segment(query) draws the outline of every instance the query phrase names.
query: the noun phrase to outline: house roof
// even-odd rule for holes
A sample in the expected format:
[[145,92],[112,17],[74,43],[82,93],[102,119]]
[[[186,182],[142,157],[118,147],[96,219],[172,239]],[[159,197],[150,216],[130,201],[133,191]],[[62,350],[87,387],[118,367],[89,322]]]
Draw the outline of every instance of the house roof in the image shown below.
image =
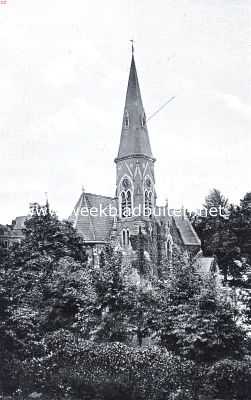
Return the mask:
[[25,228],[25,221],[27,218],[27,216],[19,216],[15,218],[13,226],[13,230],[21,230]]
[[17,239],[15,238],[22,239],[24,236],[23,230],[25,227],[25,220],[29,217],[25,216],[18,216],[12,221],[12,225],[0,225],[0,235],[1,237],[5,237],[8,239]]
[[19,216],[15,218],[12,223],[12,226],[9,232],[9,237],[16,238],[23,238],[24,236],[23,230],[25,227],[25,221],[26,221],[28,217],[26,216]]
[[[134,56],[132,53],[131,65],[126,96],[126,97],[120,143],[118,155],[116,161],[119,159],[131,156],[145,156],[153,159],[150,143],[146,122],[145,114],[141,96]],[[126,123],[126,119],[128,119],[128,123]]]
[[214,257],[199,257],[196,261],[196,265],[197,267],[199,272],[204,275],[208,275],[209,274],[217,271],[217,269],[216,262]]
[[107,210],[105,214],[108,214],[108,209],[109,205],[115,206],[115,202],[114,198],[96,194],[88,193],[83,192],[80,197],[69,219],[73,224],[73,225],[86,242],[108,242],[113,225],[113,217],[109,215],[101,215],[100,208]]
[[188,218],[184,217],[173,217],[176,226],[179,232],[181,237],[184,244],[188,246],[193,245],[200,246],[201,242],[191,223]]

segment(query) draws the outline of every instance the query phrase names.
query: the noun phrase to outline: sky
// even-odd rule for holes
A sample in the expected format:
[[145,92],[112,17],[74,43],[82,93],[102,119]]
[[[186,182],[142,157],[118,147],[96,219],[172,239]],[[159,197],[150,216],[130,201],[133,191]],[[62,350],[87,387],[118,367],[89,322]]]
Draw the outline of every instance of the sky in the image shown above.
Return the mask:
[[6,5],[0,5],[0,191],[0,224],[9,223],[18,215],[27,215],[30,202],[45,203],[46,192],[52,208],[62,217],[69,216],[84,187],[87,192],[114,196],[115,190],[115,158],[118,150],[131,55],[130,39],[135,39],[135,58],[145,111],[148,117],[171,97],[176,96],[165,108],[149,121],[148,127],[153,153],[156,159],[155,168],[158,203],[162,205],[167,197],[171,207],[199,207],[211,188],[219,188],[232,202],[237,203],[251,188],[251,55],[251,0],[121,0],[108,0],[104,2],[95,0],[8,0]]

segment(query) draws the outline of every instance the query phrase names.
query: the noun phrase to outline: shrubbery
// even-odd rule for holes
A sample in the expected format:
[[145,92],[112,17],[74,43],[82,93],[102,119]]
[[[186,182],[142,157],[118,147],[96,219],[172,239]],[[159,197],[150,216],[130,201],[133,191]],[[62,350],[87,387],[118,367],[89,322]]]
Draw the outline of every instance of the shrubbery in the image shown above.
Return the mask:
[[226,400],[247,400],[250,388],[250,359],[246,356],[249,351],[243,330],[237,325],[233,309],[222,301],[212,280],[203,279],[185,256],[174,247],[172,264],[163,262],[161,275],[149,277],[149,281],[138,286],[125,277],[126,271],[121,262],[121,254],[108,247],[103,255],[102,268],[94,269],[86,263],[81,240],[69,223],[60,222],[55,215],[50,214],[43,216],[34,216],[27,222],[23,244],[13,247],[0,268],[0,392],[11,395],[11,399],[27,400],[31,394],[43,400],[199,400],[217,397]]
[[247,357],[242,360],[225,359],[218,362],[211,366],[207,374],[206,381],[206,385],[205,392],[213,398],[220,398],[223,400],[237,399],[240,400],[246,400],[250,399],[251,393],[251,357]]
[[[64,396],[68,393],[72,398],[99,400],[123,399],[128,400],[157,400],[166,399],[173,393],[178,393],[181,389],[192,395],[191,377],[194,366],[193,362],[179,358],[168,352],[159,348],[138,348],[130,347],[120,343],[98,344],[83,341],[76,343],[73,337],[63,337],[58,334],[47,339],[47,356],[35,359],[23,364],[23,384],[21,388],[24,395],[32,390],[44,393],[53,394],[55,398]],[[63,338],[65,345],[61,346]]]

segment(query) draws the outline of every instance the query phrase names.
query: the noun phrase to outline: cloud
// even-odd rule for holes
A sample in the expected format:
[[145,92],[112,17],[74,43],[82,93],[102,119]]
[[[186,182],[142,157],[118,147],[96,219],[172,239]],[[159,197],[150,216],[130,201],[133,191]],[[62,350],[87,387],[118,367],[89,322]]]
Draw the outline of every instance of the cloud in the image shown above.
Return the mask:
[[220,100],[221,102],[225,103],[226,106],[232,110],[238,113],[243,117],[246,118],[251,119],[251,104],[249,104],[242,102],[240,98],[234,95],[228,93],[224,93],[216,92],[216,98]]

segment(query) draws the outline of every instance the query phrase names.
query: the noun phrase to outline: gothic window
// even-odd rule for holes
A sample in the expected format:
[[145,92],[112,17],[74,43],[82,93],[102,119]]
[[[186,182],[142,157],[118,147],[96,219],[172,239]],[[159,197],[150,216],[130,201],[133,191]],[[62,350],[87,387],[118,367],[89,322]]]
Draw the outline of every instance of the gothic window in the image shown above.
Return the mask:
[[128,229],[127,231],[127,243],[128,247],[130,243],[130,233]]
[[130,233],[128,229],[127,230],[123,229],[122,234],[122,246],[124,247],[128,247],[130,244]]
[[125,128],[127,128],[128,130],[129,126],[129,114],[127,110],[125,112],[124,120],[124,124]]
[[124,191],[121,193],[121,213],[123,217],[126,211],[126,195]]
[[153,195],[153,186],[151,178],[148,176],[145,177],[144,186],[144,204],[146,211],[146,216],[151,216],[152,213],[149,212],[149,209],[152,210],[154,202]]
[[145,208],[149,207],[148,206],[148,191],[145,191]]
[[132,195],[130,190],[126,190],[128,191],[122,191],[121,194],[121,214],[122,218],[129,217],[131,216],[132,210]]
[[152,208],[152,192],[149,192],[148,195],[148,206],[151,210]]
[[125,230],[123,230],[122,235],[122,244],[124,248],[126,244],[126,234]]
[[141,117],[141,126],[144,127],[145,127],[146,123],[146,116],[144,111]]
[[120,214],[122,218],[128,217],[131,216],[132,212],[132,199],[133,201],[132,194],[132,183],[129,177],[128,176],[124,176],[120,184]]
[[152,192],[147,190],[145,190],[144,197],[144,203],[146,212],[146,216],[151,216],[149,215],[150,213],[149,209],[152,210]]
[[129,189],[127,192],[127,207],[130,211],[132,207],[132,204],[131,193]]

